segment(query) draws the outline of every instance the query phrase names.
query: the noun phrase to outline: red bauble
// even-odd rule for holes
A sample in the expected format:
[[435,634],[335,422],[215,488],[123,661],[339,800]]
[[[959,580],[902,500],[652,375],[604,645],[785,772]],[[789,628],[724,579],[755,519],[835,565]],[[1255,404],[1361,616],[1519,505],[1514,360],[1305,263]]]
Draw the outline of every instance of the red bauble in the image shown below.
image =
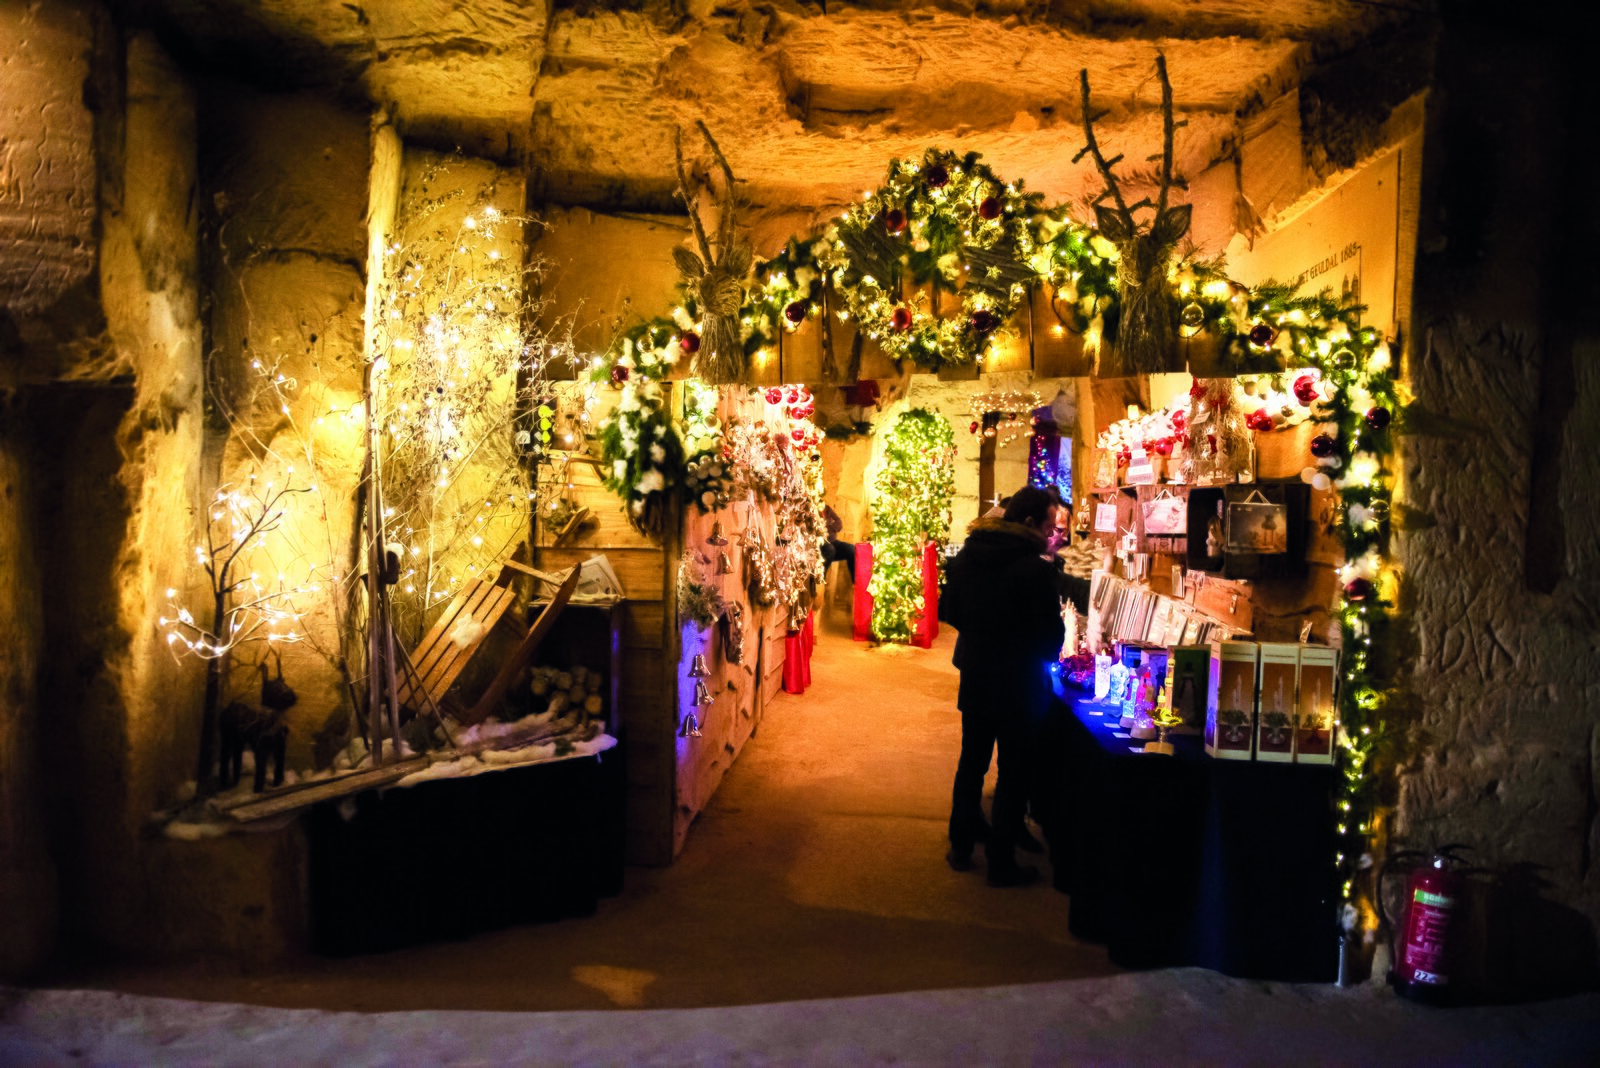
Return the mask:
[[977,434],[980,428],[980,423],[977,421],[972,421],[969,426],[969,433]]
[[1171,423],[1174,429],[1178,431],[1182,431],[1186,428],[1187,422],[1187,415],[1181,410],[1177,410],[1172,413],[1171,419]]
[[1345,595],[1348,600],[1354,602],[1363,602],[1368,600],[1377,592],[1371,580],[1359,576],[1348,581],[1345,586]]
[[1273,420],[1263,407],[1250,414],[1245,420],[1247,428],[1260,432],[1273,430]]
[[1327,434],[1319,434],[1311,439],[1309,446],[1312,456],[1319,458],[1326,458],[1334,455],[1337,448],[1337,442],[1333,437]]
[[884,212],[883,219],[885,228],[889,234],[898,234],[905,228],[907,219],[904,211],[898,208],[894,208]]
[[941,165],[936,164],[928,168],[925,175],[927,185],[934,189],[942,188],[949,183],[950,177],[948,170]]
[[1389,410],[1381,406],[1375,406],[1365,413],[1365,421],[1370,428],[1375,431],[1385,430],[1391,424],[1391,414]]
[[911,328],[913,316],[910,310],[903,306],[898,306],[893,309],[891,320],[892,328],[899,332],[903,332]]
[[619,385],[624,383],[628,380],[630,372],[628,367],[617,365],[611,369],[610,377],[613,384]]
[[692,355],[699,350],[701,343],[701,339],[699,335],[692,331],[685,331],[680,337],[678,342],[679,346],[684,352]]
[[765,398],[768,403],[775,405],[781,403],[783,399],[783,394],[781,389],[773,387],[767,389],[765,393]]
[[1248,339],[1251,344],[1261,348],[1265,348],[1271,345],[1277,336],[1277,330],[1269,324],[1262,322],[1254,325],[1248,333]]
[[784,397],[785,402],[792,405],[798,402],[798,394],[794,387],[789,387],[785,390]]
[[789,322],[797,325],[804,320],[809,310],[809,302],[804,300],[795,300],[787,305],[784,310],[785,317]]
[[799,442],[803,442],[805,439],[805,433],[803,429],[797,428],[791,431],[791,435],[794,441]]
[[1154,444],[1154,449],[1157,454],[1164,456],[1170,456],[1174,448],[1174,439],[1169,437],[1157,440]]
[[1132,453],[1130,449],[1124,447],[1118,451],[1116,458],[1118,467],[1125,467],[1131,464]]
[[1188,394],[1193,398],[1197,399],[1205,396],[1207,389],[1206,384],[1194,377]]
[[978,215],[985,220],[993,221],[1001,215],[1003,208],[1002,202],[997,197],[986,197],[978,206]]
[[1318,396],[1316,381],[1311,375],[1303,375],[1295,380],[1293,387],[1294,395],[1301,406],[1310,407]]
[[996,313],[988,309],[977,309],[969,319],[969,325],[973,332],[981,336],[986,335],[998,328],[1000,324],[1000,318]]

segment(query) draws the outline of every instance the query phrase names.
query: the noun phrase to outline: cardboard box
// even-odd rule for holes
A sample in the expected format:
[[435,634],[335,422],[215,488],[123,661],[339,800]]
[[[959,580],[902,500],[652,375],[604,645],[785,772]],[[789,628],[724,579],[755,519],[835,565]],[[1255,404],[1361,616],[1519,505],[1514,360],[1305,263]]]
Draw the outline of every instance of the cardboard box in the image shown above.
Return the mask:
[[1256,760],[1268,762],[1292,762],[1294,758],[1297,689],[1300,645],[1291,643],[1263,643],[1260,647],[1260,668],[1256,744]]
[[1327,764],[1333,761],[1333,741],[1338,722],[1336,695],[1338,651],[1326,646],[1302,645],[1299,649],[1299,672],[1296,726],[1295,759],[1297,763]]
[[1208,755],[1221,759],[1251,759],[1258,674],[1259,646],[1254,642],[1222,641],[1213,644],[1210,657],[1208,693],[1206,703],[1205,747]]
[[1204,733],[1208,711],[1208,695],[1210,687],[1211,651],[1209,646],[1199,645],[1189,646],[1177,645],[1170,649],[1161,700],[1162,711],[1175,714],[1183,720],[1182,724],[1171,729],[1171,733],[1196,735]]

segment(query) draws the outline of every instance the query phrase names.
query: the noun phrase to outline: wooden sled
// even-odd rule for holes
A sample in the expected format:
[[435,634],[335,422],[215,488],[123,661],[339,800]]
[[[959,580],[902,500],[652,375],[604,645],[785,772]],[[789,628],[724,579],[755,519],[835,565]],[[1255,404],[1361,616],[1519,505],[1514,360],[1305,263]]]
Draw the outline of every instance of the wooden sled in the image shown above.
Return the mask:
[[[493,583],[477,580],[468,581],[419,644],[406,657],[407,669],[397,687],[399,705],[417,713],[444,708],[445,695],[510,607],[515,595],[509,586],[512,570],[526,570],[525,566],[512,561]],[[470,708],[450,708],[452,718],[465,727],[482,722],[496,709],[520,672],[524,669],[572,596],[582,572],[576,566],[550,603],[546,605],[513,652],[505,659],[486,691]],[[451,634],[470,621],[482,625],[474,638],[463,645],[451,640]]]

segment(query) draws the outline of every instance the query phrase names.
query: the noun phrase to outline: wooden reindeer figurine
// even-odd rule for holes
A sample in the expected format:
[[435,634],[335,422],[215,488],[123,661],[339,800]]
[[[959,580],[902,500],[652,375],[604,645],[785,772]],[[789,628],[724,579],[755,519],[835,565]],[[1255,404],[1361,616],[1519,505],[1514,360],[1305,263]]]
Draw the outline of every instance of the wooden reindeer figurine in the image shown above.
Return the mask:
[[280,656],[276,678],[271,677],[265,660],[258,665],[262,679],[259,709],[237,700],[223,709],[219,717],[221,741],[221,787],[226,790],[237,784],[241,775],[243,750],[247,747],[253,752],[255,766],[254,790],[259,793],[265,789],[268,761],[273,763],[273,786],[281,786],[284,780],[288,728],[284,720],[285,711],[297,702],[297,695],[283,680]]
[[745,355],[739,327],[739,313],[744,297],[744,282],[752,265],[751,244],[736,233],[734,178],[732,170],[703,120],[696,123],[723,175],[723,188],[718,196],[718,210],[714,249],[700,218],[698,196],[691,191],[683,155],[681,130],[675,142],[677,174],[680,195],[684,201],[700,254],[684,248],[674,249],[674,260],[689,289],[695,294],[702,321],[698,349],[686,348],[694,357],[693,367],[696,374],[710,384],[739,383],[745,375]]
[[[1074,162],[1091,153],[1106,187],[1094,201],[1098,231],[1119,249],[1118,281],[1121,304],[1117,343],[1123,376],[1181,369],[1176,348],[1175,301],[1167,273],[1175,247],[1189,229],[1191,213],[1190,205],[1168,206],[1168,195],[1172,182],[1174,132],[1183,122],[1174,123],[1172,91],[1163,54],[1157,54],[1156,67],[1162,90],[1163,148],[1160,158],[1159,191],[1154,203],[1147,197],[1132,204],[1126,202],[1113,169],[1123,156],[1105,159],[1094,134],[1093,122],[1105,113],[1091,113],[1088,71],[1080,71],[1083,124],[1088,144],[1074,156]],[[1141,229],[1133,214],[1142,209],[1153,209],[1155,214],[1148,227]],[[1115,208],[1102,203],[1108,196],[1114,200]]]

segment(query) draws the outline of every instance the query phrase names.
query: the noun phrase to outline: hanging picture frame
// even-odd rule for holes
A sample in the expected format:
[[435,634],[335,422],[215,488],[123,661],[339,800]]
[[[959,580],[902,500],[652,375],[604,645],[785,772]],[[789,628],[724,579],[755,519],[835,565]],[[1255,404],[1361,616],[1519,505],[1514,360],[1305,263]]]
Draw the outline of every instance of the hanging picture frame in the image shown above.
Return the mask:
[[1227,509],[1226,550],[1228,554],[1245,554],[1268,555],[1283,554],[1288,551],[1288,522],[1286,505],[1272,503],[1258,490],[1254,490],[1245,500],[1229,503]]
[[1098,533],[1114,533],[1118,530],[1117,515],[1117,505],[1113,502],[1100,502],[1096,504],[1094,518],[1094,530]]
[[1166,536],[1185,536],[1187,532],[1187,500],[1163,488],[1154,498],[1141,503],[1145,535]]

